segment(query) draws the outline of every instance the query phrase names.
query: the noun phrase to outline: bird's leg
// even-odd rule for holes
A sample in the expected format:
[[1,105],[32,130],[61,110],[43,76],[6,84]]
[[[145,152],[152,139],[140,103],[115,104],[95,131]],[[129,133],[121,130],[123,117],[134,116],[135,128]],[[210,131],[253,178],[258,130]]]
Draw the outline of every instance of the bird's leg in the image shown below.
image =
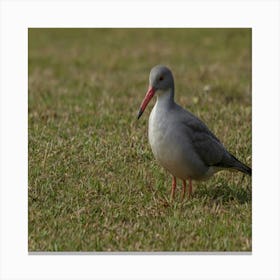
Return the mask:
[[171,202],[174,198],[176,186],[176,178],[177,177],[173,176],[172,181],[171,196]]
[[188,197],[189,199],[192,195],[192,180],[193,179],[189,178],[189,184]]
[[183,188],[182,192],[181,201],[183,201],[185,196],[186,188],[186,180],[182,180],[183,184]]

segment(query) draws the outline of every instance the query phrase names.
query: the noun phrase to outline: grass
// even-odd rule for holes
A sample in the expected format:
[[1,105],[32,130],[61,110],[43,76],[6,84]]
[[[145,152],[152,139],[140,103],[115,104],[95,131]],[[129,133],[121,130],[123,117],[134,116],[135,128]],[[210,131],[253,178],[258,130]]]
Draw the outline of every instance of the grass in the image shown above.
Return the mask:
[[180,185],[174,202],[170,203],[171,176],[155,162],[147,138],[147,121],[154,101],[148,107],[140,120],[136,120],[137,112],[147,88],[149,71],[155,64],[165,64],[172,68],[175,77],[176,91],[175,97],[178,103],[200,117],[236,157],[251,167],[251,29],[29,29],[28,71],[29,75],[28,108],[29,174],[28,203],[29,251],[251,251],[252,245],[251,239],[252,235],[251,178],[235,172],[222,171],[207,181],[194,182],[194,198],[180,202]]

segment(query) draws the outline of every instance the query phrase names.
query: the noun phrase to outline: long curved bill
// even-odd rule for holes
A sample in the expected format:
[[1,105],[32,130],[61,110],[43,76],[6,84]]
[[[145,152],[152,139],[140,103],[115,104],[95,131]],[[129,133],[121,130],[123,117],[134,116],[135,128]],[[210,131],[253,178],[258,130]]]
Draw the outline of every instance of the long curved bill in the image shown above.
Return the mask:
[[139,119],[143,113],[150,100],[151,100],[155,93],[155,88],[151,87],[150,86],[145,96],[144,100],[143,100],[138,113],[137,119]]

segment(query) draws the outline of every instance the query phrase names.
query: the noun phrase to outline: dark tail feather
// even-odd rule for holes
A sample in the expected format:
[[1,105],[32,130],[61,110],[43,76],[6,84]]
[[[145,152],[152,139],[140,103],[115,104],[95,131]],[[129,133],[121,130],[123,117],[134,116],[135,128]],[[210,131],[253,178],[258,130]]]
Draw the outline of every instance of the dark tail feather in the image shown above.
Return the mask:
[[215,164],[214,166],[219,167],[233,169],[240,171],[250,176],[251,176],[252,172],[252,169],[238,160],[238,159],[231,154],[230,153],[226,153],[223,158],[220,162]]
[[234,164],[233,168],[246,174],[250,176],[252,175],[252,169],[238,160],[237,158],[232,155],[231,155],[234,160],[235,160],[235,164]]

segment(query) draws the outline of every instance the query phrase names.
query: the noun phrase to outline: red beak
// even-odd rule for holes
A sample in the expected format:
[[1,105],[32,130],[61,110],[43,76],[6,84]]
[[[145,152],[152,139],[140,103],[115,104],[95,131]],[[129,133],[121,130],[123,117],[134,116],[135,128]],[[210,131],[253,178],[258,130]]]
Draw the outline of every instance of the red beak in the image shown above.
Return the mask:
[[155,88],[151,87],[149,87],[149,88],[144,99],[145,100],[143,100],[138,113],[137,119],[139,119],[143,113],[150,100],[151,100],[155,93]]

